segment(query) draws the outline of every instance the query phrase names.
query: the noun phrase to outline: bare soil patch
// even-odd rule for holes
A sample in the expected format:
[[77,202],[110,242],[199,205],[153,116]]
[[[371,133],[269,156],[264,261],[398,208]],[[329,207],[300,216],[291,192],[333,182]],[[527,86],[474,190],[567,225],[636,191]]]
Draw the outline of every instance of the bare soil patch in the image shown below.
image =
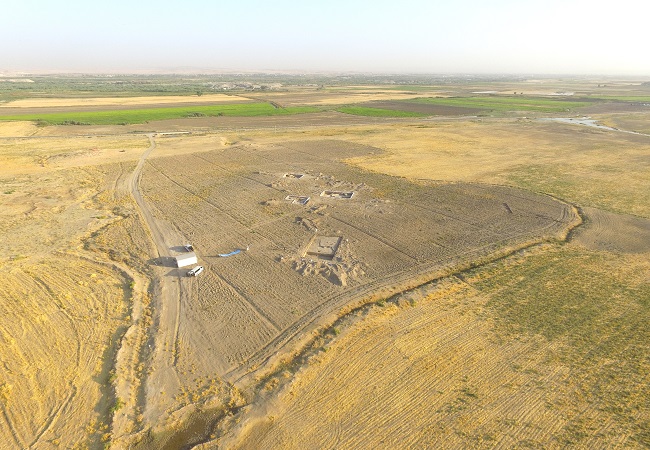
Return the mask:
[[[394,289],[422,276],[483,257],[499,249],[561,234],[576,218],[571,208],[551,198],[503,187],[462,184],[419,185],[406,180],[362,171],[338,162],[343,158],[379,151],[374,148],[337,141],[313,141],[264,146],[242,145],[204,153],[151,159],[145,168],[142,191],[159,218],[165,220],[187,241],[193,243],[206,272],[196,279],[181,278],[181,300],[178,342],[173,345],[181,390],[218,374],[230,380],[238,379],[326,316],[351,303],[358,302],[382,288]],[[342,240],[331,262],[306,254],[316,234]],[[319,197],[324,190],[356,192],[351,199]],[[310,196],[310,202],[303,206],[285,201],[287,195]],[[218,254],[249,247],[248,251],[224,259]],[[284,175],[295,171],[306,175],[299,179],[286,179]],[[512,213],[503,210],[504,201],[510,206]],[[169,388],[165,395],[175,395]]]
[[371,101],[373,102],[362,103],[360,106],[383,109],[402,111],[412,112],[435,116],[450,116],[475,115],[484,110],[476,108],[472,108],[451,106],[417,103],[405,101]]
[[[302,92],[299,91],[289,92],[250,94],[246,97],[278,103],[284,107],[289,106],[316,105],[329,106],[363,102],[375,100],[393,100],[417,98],[423,94],[405,91],[375,90],[348,91],[314,90],[314,91]],[[435,95],[439,92],[433,92],[427,95]]]
[[574,234],[575,241],[593,250],[627,253],[639,253],[650,252],[650,219],[600,210],[595,208],[585,207],[583,210],[589,221]]

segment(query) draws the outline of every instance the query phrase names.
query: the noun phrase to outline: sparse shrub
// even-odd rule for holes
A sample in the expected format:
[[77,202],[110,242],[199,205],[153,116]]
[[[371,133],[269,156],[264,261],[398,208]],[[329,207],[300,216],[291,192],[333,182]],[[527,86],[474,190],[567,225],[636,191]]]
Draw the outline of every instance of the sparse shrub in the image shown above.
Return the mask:
[[115,403],[111,408],[111,412],[114,413],[115,413],[121,409],[125,406],[125,402],[120,398],[118,397],[115,402]]

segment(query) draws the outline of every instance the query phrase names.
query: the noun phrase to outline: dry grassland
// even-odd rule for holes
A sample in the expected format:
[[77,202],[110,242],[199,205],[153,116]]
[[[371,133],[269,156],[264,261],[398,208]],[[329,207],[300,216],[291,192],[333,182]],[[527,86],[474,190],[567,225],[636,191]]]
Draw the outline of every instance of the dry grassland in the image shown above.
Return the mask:
[[4,103],[0,103],[0,108],[36,108],[89,107],[128,106],[138,106],[168,104],[185,103],[224,103],[237,102],[239,103],[249,101],[247,98],[233,95],[219,94],[206,94],[199,96],[163,96],[141,97],[115,97],[83,98],[31,98],[16,100]]
[[30,136],[36,134],[40,129],[32,122],[23,122],[19,121],[13,122],[8,122],[0,122],[0,137],[15,137]]
[[612,127],[646,134],[650,134],[650,112],[630,114],[604,115],[599,118],[603,124]]
[[[547,197],[503,187],[459,184],[425,185],[363,171],[342,164],[337,160],[378,150],[370,147],[322,139],[318,141],[290,141],[272,145],[240,144],[202,153],[149,159],[143,176],[142,189],[158,220],[183,237],[174,244],[192,241],[206,272],[196,279],[182,277],[184,271],[169,267],[163,277],[180,283],[180,309],[172,335],[174,381],[165,384],[163,396],[177,399],[161,417],[193,399],[204,400],[202,394],[218,375],[231,382],[242,378],[280,350],[287,352],[322,321],[347,305],[358,303],[382,290],[391,292],[457,265],[477,261],[494,252],[561,235],[577,218],[570,207]],[[335,258],[328,262],[304,253],[318,236],[342,237],[342,244]],[[324,190],[355,191],[354,197],[348,200],[332,199],[320,196]],[[308,205],[296,205],[284,199],[292,194],[312,197]],[[225,259],[217,255],[250,246],[250,251]],[[304,173],[301,179],[285,178],[285,173]]]
[[649,369],[647,320],[650,313],[649,254],[641,256],[593,252],[577,245],[565,246],[549,245],[513,257],[412,292],[383,307],[374,306],[363,319],[344,329],[314,356],[308,366],[294,375],[280,394],[246,416],[236,430],[235,439],[222,441],[220,448],[256,449],[263,448],[406,448],[642,448],[650,444],[647,375]]
[[358,127],[353,129],[328,131],[326,136],[375,146],[387,152],[348,160],[353,164],[370,170],[409,178],[513,185],[537,192],[545,192],[582,205],[593,206],[617,212],[634,214],[650,217],[650,137],[594,130],[579,126],[527,121],[470,121],[413,125],[387,125],[380,127]]
[[[94,166],[97,162],[110,159],[113,152],[143,152],[142,137],[120,139],[94,138],[29,140],[25,139],[9,139],[0,141],[2,191],[0,195],[0,248],[3,256],[0,260],[0,306],[3,310],[0,341],[3,348],[0,367],[1,393],[0,448],[98,448],[111,437],[112,410],[120,406],[115,396],[113,368],[121,338],[133,321],[133,305],[145,287],[143,277],[131,267],[143,268],[134,262],[144,259],[137,249],[146,248],[146,244],[131,245],[138,237],[138,223],[133,223],[131,200],[116,192],[117,186],[133,168],[133,163],[119,163],[112,166]],[[97,251],[103,239],[110,239],[109,250]]]
[[[25,123],[0,123],[0,307],[4,312],[0,327],[0,448],[101,448],[110,441],[113,447],[175,449],[204,442],[197,448],[549,448],[646,447],[650,445],[650,404],[648,398],[650,291],[650,169],[650,138],[525,119],[386,121],[330,114],[326,117],[186,119],[142,126],[40,127]],[[154,256],[157,250],[127,189],[137,160],[150,143],[146,137],[128,132],[188,128],[195,134],[156,137],[158,146],[145,165],[141,189],[169,246],[193,242],[206,273],[192,280]],[[418,97],[422,93],[363,89],[259,94],[282,105],[337,104]],[[344,237],[333,264],[302,257],[317,236]],[[449,272],[450,265],[463,271],[360,309],[321,330],[347,305],[375,300]],[[177,294],[173,319],[161,324],[163,291],[151,304],[146,292],[153,277]],[[582,206],[587,220],[565,245],[556,241],[576,219],[569,206],[534,192],[548,193]],[[605,115],[608,125],[645,131],[644,114]],[[548,242],[480,267],[489,255],[542,240]],[[314,335],[307,363],[283,361]],[[97,108],[142,101],[137,99],[93,99]],[[350,201],[319,196],[325,190],[355,191]],[[83,100],[63,99],[61,104],[25,103],[22,107],[89,105]],[[313,197],[305,207],[284,201],[289,194]],[[228,259],[217,255],[250,244],[250,250]],[[177,98],[178,102],[221,102],[207,96]],[[166,359],[159,377],[152,343]],[[169,103],[172,97],[159,97],[143,104]],[[552,90],[556,85],[542,83],[529,89]],[[282,177],[287,172],[307,175],[299,180]],[[94,133],[115,133],[121,136],[83,136]]]
[[[322,106],[329,106],[350,104],[376,100],[391,100],[410,99],[420,97],[424,94],[420,92],[417,93],[404,91],[389,91],[372,90],[364,91],[338,91],[321,90],[317,91],[304,93],[298,92],[290,92],[266,93],[260,94],[256,93],[247,95],[248,97],[263,100],[275,102],[285,107],[290,106],[303,106],[307,105]],[[431,92],[426,95],[439,95],[439,92]]]
[[2,189],[14,187],[11,176],[17,177],[24,174],[37,174],[45,176],[58,170],[68,168],[99,165],[119,161],[135,161],[148,146],[148,139],[143,136],[82,136],[64,137],[58,136],[35,138],[0,138],[0,158],[2,158]]
[[[354,316],[329,332],[334,342],[324,342],[321,351],[295,376],[290,369],[267,381],[248,414],[219,442],[220,448],[502,448],[595,448],[618,447],[643,448],[650,445],[650,410],[646,388],[650,362],[646,322],[650,313],[650,220],[586,207],[587,221],[568,245],[551,244],[535,248],[394,299],[396,305],[374,308],[358,322]],[[461,180],[513,184],[554,194],[577,203],[650,217],[648,139],[537,122],[440,123],[415,126],[359,127],[345,131],[345,139],[375,145],[389,152],[350,159],[353,163],[372,170],[419,179]],[[343,137],[343,130],[327,130],[327,137]],[[292,379],[274,395],[274,386]]]

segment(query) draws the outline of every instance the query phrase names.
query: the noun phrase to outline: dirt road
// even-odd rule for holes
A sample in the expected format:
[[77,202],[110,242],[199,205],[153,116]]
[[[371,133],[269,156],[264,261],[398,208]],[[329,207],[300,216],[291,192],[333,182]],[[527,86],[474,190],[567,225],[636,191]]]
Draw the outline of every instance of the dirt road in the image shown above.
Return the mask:
[[[168,391],[177,389],[180,385],[174,365],[175,361],[175,353],[180,317],[181,291],[181,272],[170,267],[171,253],[170,249],[174,243],[178,244],[182,239],[174,229],[160,222],[155,218],[152,210],[144,199],[140,187],[142,171],[148,157],[156,147],[154,134],[147,134],[151,145],[142,155],[129,181],[129,189],[147,225],[156,248],[156,254],[151,256],[156,259],[155,276],[152,284],[154,308],[154,334],[150,338],[150,356],[149,367],[153,370],[147,378],[145,387],[146,397],[144,417],[154,422],[169,405],[165,400],[171,401],[173,393]],[[169,395],[163,397],[163,385]]]

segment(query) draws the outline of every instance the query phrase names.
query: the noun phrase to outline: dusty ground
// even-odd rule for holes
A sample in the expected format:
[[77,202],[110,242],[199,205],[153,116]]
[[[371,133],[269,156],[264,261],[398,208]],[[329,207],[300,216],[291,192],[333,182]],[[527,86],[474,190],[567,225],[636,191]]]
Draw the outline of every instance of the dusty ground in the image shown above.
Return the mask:
[[[643,324],[650,312],[649,219],[585,206],[586,224],[574,233],[570,245],[545,245],[416,290],[341,321],[317,340],[302,366],[288,366],[262,381],[249,409],[224,436],[203,448],[424,448],[492,448],[511,447],[562,448],[647,447],[649,411],[645,391],[649,353]],[[563,141],[552,139],[554,129],[534,135],[539,150],[535,158],[526,147],[528,133],[509,154],[518,164],[536,166],[535,160],[549,157],[555,145],[571,145],[571,152],[557,150],[553,161],[569,172],[556,181],[566,196],[582,204],[622,205],[650,217],[643,195],[647,170],[646,144],[639,139],[628,140],[618,133],[579,145],[584,136],[580,129],[563,130]],[[455,140],[444,130],[422,146],[423,134],[410,139],[405,131],[393,140],[390,134],[368,131],[365,142],[381,142],[397,156],[372,169],[422,178],[450,178],[454,159],[467,179],[507,179],[511,167],[490,138],[504,135],[504,127],[494,134],[475,135],[474,152],[466,144],[468,126],[456,128]],[[608,172],[625,173],[624,177],[585,190],[575,173],[599,178]],[[612,185],[629,189],[625,205],[619,204],[618,191],[608,191]],[[597,151],[599,142],[617,157]],[[353,160],[364,162],[382,159],[373,156]],[[432,149],[444,142],[450,151]],[[533,173],[531,179],[540,184],[545,180]],[[512,124],[512,132],[523,133],[518,124]],[[567,140],[573,130],[577,139]],[[581,156],[581,148],[592,157]]]
[[[178,278],[181,287],[180,312],[170,336],[174,347],[172,365],[178,380],[165,388],[166,396],[190,395],[216,375],[234,382],[278,351],[292,347],[290,343],[340,308],[359,301],[381,289],[393,290],[447,267],[485,258],[487,253],[559,234],[577,218],[569,207],[545,197],[497,187],[458,184],[433,186],[416,185],[402,180],[362,172],[341,164],[336,160],[377,150],[367,147],[325,140],[309,142],[288,142],[266,147],[247,145],[191,155],[150,159],[144,173],[143,190],[146,200],[155,208],[157,220],[169,221],[166,246],[192,241],[207,272],[197,279]],[[319,260],[304,254],[317,236],[342,236],[343,244],[333,261]],[[354,191],[354,197],[348,200],[330,199],[319,196],[325,189]],[[290,193],[312,197],[305,207],[284,200]],[[218,254],[250,246],[250,251],[228,258],[219,258]],[[168,267],[166,276],[175,279],[185,272]],[[302,179],[283,178],[284,173],[297,171],[305,175]],[[205,350],[211,352],[211,358],[202,357]]]

